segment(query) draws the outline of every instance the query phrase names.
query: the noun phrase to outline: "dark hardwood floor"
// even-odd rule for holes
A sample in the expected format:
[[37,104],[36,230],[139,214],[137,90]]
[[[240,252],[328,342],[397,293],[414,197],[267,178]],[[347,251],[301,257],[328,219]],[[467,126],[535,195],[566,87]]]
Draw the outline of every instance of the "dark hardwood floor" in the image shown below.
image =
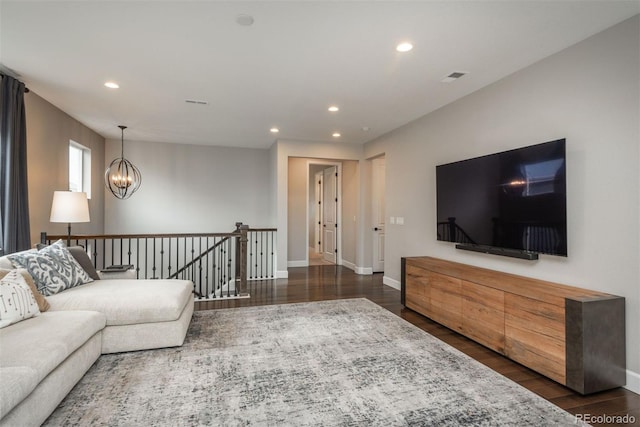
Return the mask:
[[[370,300],[468,355],[560,407],[573,414],[589,415],[591,424],[595,426],[626,425],[640,425],[640,396],[623,388],[583,396],[450,330],[409,309],[404,308],[400,303],[400,292],[382,284],[382,274],[366,275],[358,275],[345,267],[325,266],[312,266],[307,268],[289,268],[289,279],[270,280],[250,282],[249,287],[251,298],[244,299],[196,303],[196,310],[202,310],[261,305],[279,304],[363,297]],[[602,416],[621,417],[625,416],[629,419],[636,418],[634,423],[597,422]]]

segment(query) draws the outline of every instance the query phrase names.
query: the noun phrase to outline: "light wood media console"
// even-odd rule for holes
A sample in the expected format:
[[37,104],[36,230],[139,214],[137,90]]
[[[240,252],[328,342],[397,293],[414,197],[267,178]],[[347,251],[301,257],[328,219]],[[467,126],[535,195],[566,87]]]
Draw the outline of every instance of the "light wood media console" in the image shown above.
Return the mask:
[[625,299],[621,297],[428,257],[402,258],[402,304],[415,311],[582,394],[587,394],[624,385],[626,380],[625,339]]

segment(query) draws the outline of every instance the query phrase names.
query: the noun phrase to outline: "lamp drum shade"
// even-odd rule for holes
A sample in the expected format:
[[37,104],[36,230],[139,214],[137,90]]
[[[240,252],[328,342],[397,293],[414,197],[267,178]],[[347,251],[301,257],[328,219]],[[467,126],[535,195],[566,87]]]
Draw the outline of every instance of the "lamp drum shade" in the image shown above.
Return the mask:
[[63,223],[74,223],[89,222],[90,218],[87,195],[85,192],[55,191],[54,193],[50,217],[50,222]]

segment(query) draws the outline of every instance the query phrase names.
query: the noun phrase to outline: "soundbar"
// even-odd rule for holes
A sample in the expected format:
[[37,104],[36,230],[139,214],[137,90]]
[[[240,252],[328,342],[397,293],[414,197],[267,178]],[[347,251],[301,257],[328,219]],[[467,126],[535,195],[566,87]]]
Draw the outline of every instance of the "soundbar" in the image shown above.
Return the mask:
[[455,248],[470,251],[490,254],[503,256],[527,260],[539,260],[539,254],[535,252],[525,251],[526,250],[509,249],[494,247],[485,245],[469,244],[456,244]]

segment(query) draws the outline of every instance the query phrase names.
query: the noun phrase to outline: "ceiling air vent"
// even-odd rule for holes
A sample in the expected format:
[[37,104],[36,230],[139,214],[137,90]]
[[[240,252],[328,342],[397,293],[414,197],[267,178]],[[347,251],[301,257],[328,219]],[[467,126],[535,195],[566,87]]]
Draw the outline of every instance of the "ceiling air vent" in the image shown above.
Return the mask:
[[445,83],[449,83],[454,81],[458,79],[467,74],[466,72],[453,72],[451,73],[441,80],[441,82]]
[[208,105],[208,102],[206,101],[200,100],[188,99],[184,101],[187,103],[201,105]]

